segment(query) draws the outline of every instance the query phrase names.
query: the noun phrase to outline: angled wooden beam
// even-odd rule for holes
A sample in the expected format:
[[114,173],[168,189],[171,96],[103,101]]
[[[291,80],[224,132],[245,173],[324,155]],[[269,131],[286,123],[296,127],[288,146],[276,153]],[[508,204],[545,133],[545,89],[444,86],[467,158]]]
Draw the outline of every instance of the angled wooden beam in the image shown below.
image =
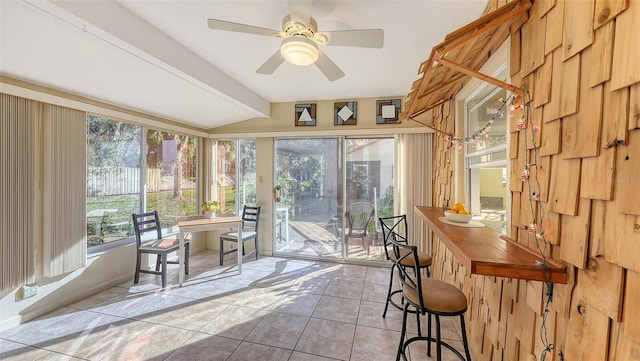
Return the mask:
[[[491,49],[497,44],[505,40],[508,34],[509,28],[509,23],[505,23],[495,31],[491,38],[477,54],[470,63],[469,68],[475,69]],[[445,98],[450,98],[458,91],[457,86],[460,82],[462,80],[470,75],[464,74],[460,74],[456,77],[450,80],[451,75],[458,72],[455,70],[450,68],[443,79],[443,83],[438,86],[437,90],[440,90],[450,86],[449,92],[446,94]],[[452,61],[455,63],[459,63],[466,53],[469,45],[475,44],[475,40],[467,43],[461,53],[456,56],[456,60]],[[424,97],[433,94],[432,90],[428,90]],[[428,100],[428,105],[431,99]]]
[[[418,99],[423,99],[437,92],[446,88],[467,77],[469,76],[465,74],[458,74],[458,75],[448,81],[449,82],[439,84],[438,86],[428,89],[427,89],[426,93],[419,97]],[[455,73],[455,70],[451,69],[452,72]]]
[[[457,63],[461,63],[464,58],[472,48],[473,46],[476,42],[477,38],[474,38],[467,42],[464,46],[460,51],[453,61]],[[442,82],[447,82],[455,73],[454,69],[449,69],[443,78]]]
[[441,99],[435,103],[426,107],[424,107],[412,114],[405,111],[405,112],[401,113],[402,118],[405,119],[405,118],[409,120],[417,121],[417,120],[413,118],[423,114],[436,107],[445,103],[451,99],[449,98],[444,98],[442,99]]
[[[470,63],[469,67],[475,69],[481,62],[486,55],[491,49],[494,45],[500,41],[499,39],[503,37],[506,39],[507,34],[505,33],[509,31],[509,24],[503,24],[503,26],[496,31],[490,40]],[[459,91],[458,86],[460,82],[456,83],[450,82],[451,87],[448,92],[445,96],[445,98],[451,98]],[[464,78],[470,76],[465,74]]]
[[[447,87],[454,85],[458,79],[454,81],[450,80],[457,72],[452,69],[448,69],[443,77],[439,86],[438,85],[438,90],[441,90]],[[477,38],[475,38],[466,43],[462,49],[460,50],[455,58],[454,62],[459,63],[464,60],[465,57],[472,48],[476,42]],[[435,89],[427,89],[425,94],[420,96],[419,99],[426,99],[426,103],[428,107],[433,98],[437,96],[433,90]],[[467,76],[464,74],[463,78]]]
[[[427,85],[431,75],[435,66],[437,66],[437,62],[436,62],[439,57],[438,53],[432,50],[432,52],[428,62],[427,61],[426,69],[424,69],[423,76],[418,88],[418,91],[415,93],[417,98],[422,93]],[[417,104],[415,100],[412,101],[408,110],[407,111],[408,114],[412,114]]]
[[508,23],[506,23],[496,30],[490,40],[486,43],[482,49],[474,59],[470,62],[469,67],[475,69],[479,65],[483,58],[494,46],[503,42],[507,39],[510,27]]
[[458,64],[452,62],[446,59],[442,58],[437,62],[443,65],[458,71],[479,79],[507,90],[515,93],[520,96],[524,95],[523,94],[522,90],[515,86],[499,80],[485,74],[479,72],[471,68]]
[[[426,107],[423,111],[424,112],[428,111],[447,102],[448,101],[452,99],[449,97],[446,98],[443,98],[433,104],[430,105]],[[421,112],[419,112],[415,114],[421,114]]]

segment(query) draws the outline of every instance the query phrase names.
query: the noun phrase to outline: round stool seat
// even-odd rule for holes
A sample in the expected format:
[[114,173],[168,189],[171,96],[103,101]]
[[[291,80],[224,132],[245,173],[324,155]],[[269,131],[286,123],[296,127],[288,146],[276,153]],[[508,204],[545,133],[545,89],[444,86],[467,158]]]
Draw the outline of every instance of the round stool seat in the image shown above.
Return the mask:
[[[419,265],[420,268],[429,267],[432,263],[432,257],[428,254],[424,252],[419,251],[417,252]],[[403,266],[408,267],[414,267],[415,262],[413,257],[406,257],[399,263]],[[410,251],[404,249],[400,249],[400,259]],[[392,251],[389,256],[392,261],[396,263],[397,259]]]
[[[452,315],[461,314],[465,312],[467,308],[467,299],[463,292],[451,284],[441,281],[429,278],[422,277],[421,282],[423,303],[426,311],[444,315]],[[403,294],[409,302],[416,305],[420,305],[419,293],[409,287],[403,285]]]

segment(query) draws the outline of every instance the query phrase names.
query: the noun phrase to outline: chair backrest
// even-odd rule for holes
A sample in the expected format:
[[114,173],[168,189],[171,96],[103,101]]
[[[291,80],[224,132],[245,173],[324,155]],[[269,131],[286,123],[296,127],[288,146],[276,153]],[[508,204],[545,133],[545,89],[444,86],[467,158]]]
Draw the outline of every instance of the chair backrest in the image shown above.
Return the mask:
[[[396,267],[401,284],[403,292],[410,292],[414,293],[418,296],[419,304],[414,305],[421,310],[425,310],[424,302],[422,292],[422,283],[420,271],[420,265],[417,252],[417,247],[415,246],[400,242],[396,240],[396,237],[390,237],[390,239],[393,251],[396,256]],[[413,259],[413,262],[402,262],[406,259]],[[406,266],[407,263],[413,264],[413,267]],[[412,303],[408,298],[405,298]]]
[[379,220],[382,231],[384,248],[387,260],[391,260],[390,253],[393,249],[389,249],[392,245],[391,240],[393,239],[399,243],[408,244],[407,239],[407,224],[406,215],[397,215],[399,216],[380,217]]
[[149,232],[156,231],[157,239],[161,239],[162,237],[161,227],[157,210],[149,212],[136,214],[137,213],[132,214],[134,228],[136,239],[137,247],[141,247],[142,237],[143,234]]
[[242,216],[243,222],[243,228],[248,225],[254,228],[254,229],[257,234],[258,230],[260,217],[261,206],[250,206],[244,205],[243,210]]
[[349,235],[354,231],[363,231],[365,235],[369,224],[372,220],[375,214],[375,209],[373,205],[369,203],[363,202],[354,202],[350,204],[349,208],[345,213],[347,222],[347,226],[349,229]]

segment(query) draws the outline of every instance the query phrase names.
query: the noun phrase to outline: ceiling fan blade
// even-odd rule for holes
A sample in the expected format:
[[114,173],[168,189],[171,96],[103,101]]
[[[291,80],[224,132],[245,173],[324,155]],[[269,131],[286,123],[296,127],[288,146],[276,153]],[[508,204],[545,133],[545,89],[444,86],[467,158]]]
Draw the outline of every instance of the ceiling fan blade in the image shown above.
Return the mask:
[[245,33],[268,36],[278,36],[280,33],[280,31],[249,25],[231,22],[215,19],[208,19],[208,26],[210,29],[228,31]]
[[362,29],[360,30],[324,31],[320,33],[327,36],[328,40],[326,45],[335,46],[346,46],[370,48],[382,48],[384,43],[384,31],[381,29]]
[[305,25],[309,25],[311,16],[311,12],[313,4],[313,0],[288,0],[288,5],[290,17],[291,21],[296,22],[300,22]]
[[343,77],[344,77],[345,73],[330,59],[327,55],[320,51],[319,53],[319,57],[315,64],[325,76],[328,80],[332,82]]
[[260,67],[256,71],[256,73],[261,74],[273,74],[278,67],[283,63],[285,59],[282,56],[279,49]]

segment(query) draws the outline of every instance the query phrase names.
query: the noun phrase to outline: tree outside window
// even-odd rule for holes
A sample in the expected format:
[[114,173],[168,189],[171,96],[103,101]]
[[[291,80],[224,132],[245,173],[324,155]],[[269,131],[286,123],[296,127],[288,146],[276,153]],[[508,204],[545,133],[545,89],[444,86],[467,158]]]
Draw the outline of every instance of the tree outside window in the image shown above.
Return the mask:
[[[130,240],[133,235],[131,214],[149,210],[158,210],[163,227],[175,226],[177,217],[196,214],[196,154],[197,142],[196,138],[150,129],[146,131],[146,141],[143,148],[144,127],[94,115],[87,115],[87,231],[88,247],[102,246],[126,239]],[[146,157],[142,158],[142,148],[146,149]],[[144,159],[147,168],[142,167]]]

